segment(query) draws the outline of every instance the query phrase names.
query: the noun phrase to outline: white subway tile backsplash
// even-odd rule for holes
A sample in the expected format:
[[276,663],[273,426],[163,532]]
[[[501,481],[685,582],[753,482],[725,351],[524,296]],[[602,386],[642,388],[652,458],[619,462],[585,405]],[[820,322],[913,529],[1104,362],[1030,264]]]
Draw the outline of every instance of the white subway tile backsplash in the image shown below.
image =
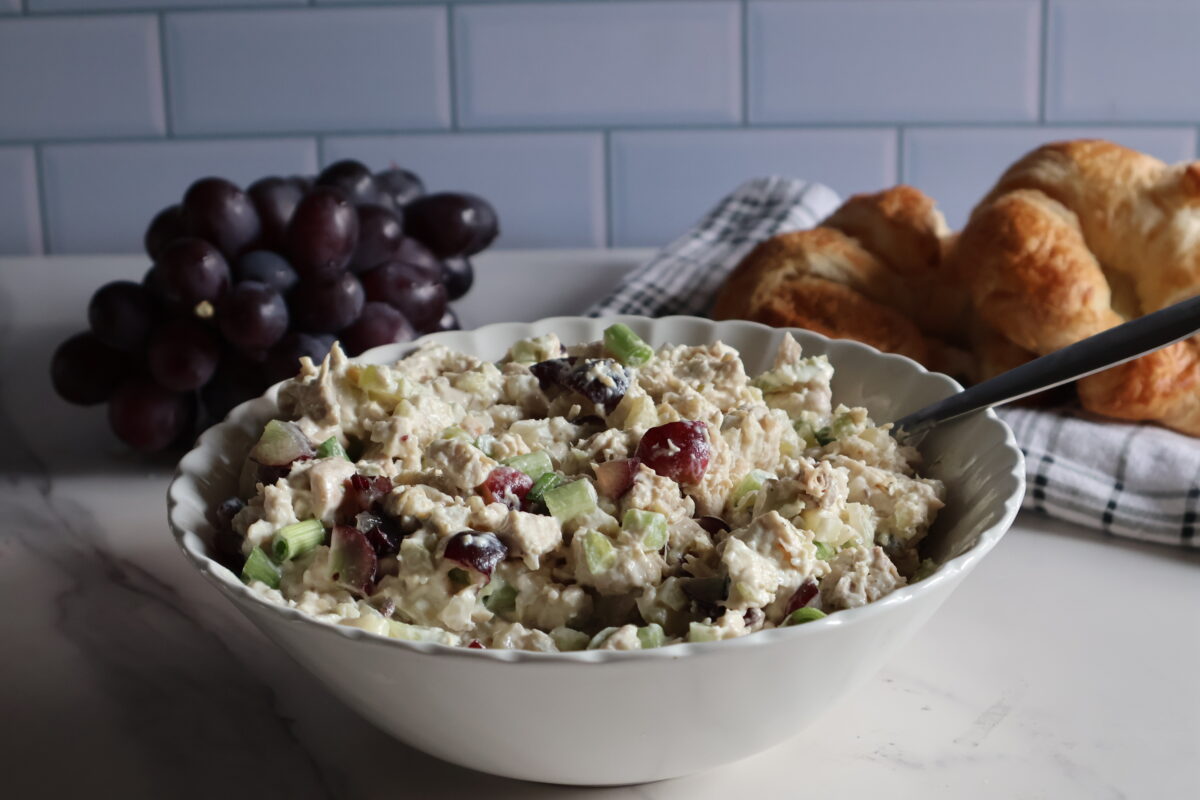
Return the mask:
[[726,193],[749,178],[776,174],[822,182],[841,194],[880,189],[896,182],[896,132],[890,129],[828,129],[817,130],[639,131],[613,133],[611,145],[613,244],[619,246],[661,245],[683,233]]
[[49,251],[57,253],[129,253],[141,251],[144,232],[154,214],[163,207],[178,202],[191,182],[208,174],[226,177],[243,185],[268,174],[310,174],[316,172],[317,160],[315,140],[304,138],[207,141],[141,142],[47,145],[42,154]]
[[307,5],[307,0],[26,0],[28,9],[31,13],[77,11],[94,12],[112,10],[172,10],[184,8],[266,6],[298,6]]
[[34,151],[32,147],[0,147],[0,255],[17,255],[38,254],[42,253],[41,223],[38,201],[38,192]]
[[13,14],[21,12],[21,0],[0,0],[0,15],[5,14]]
[[464,127],[623,125],[739,122],[741,114],[740,6],[730,2],[622,2],[618,3],[547,3],[516,5],[460,5],[455,8],[456,61],[459,120]]
[[937,128],[910,128],[904,132],[902,181],[929,193],[938,203],[951,226],[957,229],[965,223],[973,207],[996,182],[1005,169],[1025,153],[1047,142],[1079,138],[1104,138],[1150,154],[1169,162],[1194,159],[1196,155],[1196,131],[1189,127],[1137,128],[1132,127],[973,128],[969,129]]
[[602,135],[593,133],[488,134],[444,134],[377,137],[328,137],[322,149],[327,162],[353,157],[378,170],[395,163],[419,174],[430,191],[466,191],[485,197],[496,207],[502,229],[496,248],[539,247],[597,247],[605,245],[604,149]]
[[943,121],[1035,121],[1038,113],[1040,6],[1038,0],[975,0],[966,3],[943,0],[814,0],[810,2],[772,2],[749,2],[749,114],[752,123]]
[[160,135],[165,131],[157,20],[151,15],[123,16],[0,19],[0,139],[44,139],[107,136]]
[[449,90],[446,9],[435,7],[410,8],[364,8],[171,14],[166,17],[166,41],[172,116],[175,132],[184,134],[364,131],[404,128],[440,128],[449,125]]
[[1184,0],[1050,0],[1048,23],[1048,59],[1046,83],[1047,120],[1074,122],[1137,121],[1193,121],[1200,117],[1200,95],[1194,90],[1195,78],[1200,72],[1200,49],[1195,45],[1200,28],[1200,3]]

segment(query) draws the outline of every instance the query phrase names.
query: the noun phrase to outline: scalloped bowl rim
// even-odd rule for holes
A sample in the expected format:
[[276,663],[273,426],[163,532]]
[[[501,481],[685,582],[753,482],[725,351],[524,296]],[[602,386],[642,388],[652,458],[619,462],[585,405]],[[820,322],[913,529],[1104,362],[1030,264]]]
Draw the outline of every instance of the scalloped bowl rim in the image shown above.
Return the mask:
[[[223,421],[207,429],[180,461],[167,492],[169,523],[176,542],[199,572],[237,603],[245,602],[269,609],[284,622],[314,626],[333,636],[431,656],[482,659],[509,663],[532,662],[606,663],[645,659],[695,657],[747,647],[765,647],[786,637],[818,636],[829,627],[854,624],[860,619],[887,613],[946,582],[954,581],[970,570],[997,544],[1016,518],[1025,488],[1023,457],[1010,428],[991,410],[983,411],[990,423],[1004,430],[1003,446],[1011,456],[1011,469],[997,474],[1013,477],[1016,487],[1004,497],[1003,512],[997,521],[979,533],[978,540],[963,552],[942,563],[932,575],[916,583],[899,588],[880,599],[860,607],[843,610],[807,624],[759,631],[745,636],[711,642],[684,642],[647,650],[591,650],[553,653],[507,649],[480,649],[390,638],[353,627],[322,621],[258,595],[229,570],[205,554],[202,536],[179,523],[176,516],[187,492],[202,499],[194,474],[184,466],[194,453],[215,449],[225,430],[240,427],[239,422],[274,407],[281,381],[259,396],[234,408]],[[658,325],[702,323],[715,329],[746,326],[771,332],[785,330],[795,335],[803,347],[806,337],[821,342],[832,360],[835,351],[855,352],[886,361],[897,362],[943,382],[950,391],[960,391],[963,387],[948,376],[930,371],[916,361],[851,340],[833,339],[805,329],[776,328],[744,320],[714,321],[699,317],[680,315],[652,318],[628,315],[606,317],[556,316],[529,322],[497,322],[468,331],[453,331],[429,334],[413,341],[384,345],[364,352],[356,358],[373,362],[392,361],[425,342],[435,342],[465,334],[485,335],[493,331],[543,328],[587,322],[633,321]],[[514,340],[514,334],[505,333],[505,340]]]

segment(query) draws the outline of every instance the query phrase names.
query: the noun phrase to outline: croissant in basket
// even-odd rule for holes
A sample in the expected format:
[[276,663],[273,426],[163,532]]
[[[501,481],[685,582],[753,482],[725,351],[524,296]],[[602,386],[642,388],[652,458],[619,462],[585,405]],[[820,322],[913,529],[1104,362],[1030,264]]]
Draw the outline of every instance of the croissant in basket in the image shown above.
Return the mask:
[[[713,318],[746,318],[774,325],[804,327],[836,337],[856,339],[970,381],[979,380],[1200,292],[1200,162],[1173,166],[1108,142],[1085,140],[1043,145],[1014,164],[976,208],[957,238],[949,231],[931,199],[906,185],[852,198],[815,229],[779,235],[757,246],[733,271],[715,299]],[[1154,421],[1192,435],[1200,435],[1200,338],[1194,338],[1078,382],[1079,401],[1091,412],[1124,419]]]
[[[1103,140],[1083,140],[1048,144],[1033,151],[1011,166],[974,210],[951,255],[950,268],[962,275],[974,308],[985,322],[1015,346],[1040,356],[1200,292],[1200,161],[1170,166],[1154,158]],[[1077,382],[1080,403],[1091,412],[1122,419],[1153,421],[1192,435],[1200,435],[1200,338],[1195,337]]]

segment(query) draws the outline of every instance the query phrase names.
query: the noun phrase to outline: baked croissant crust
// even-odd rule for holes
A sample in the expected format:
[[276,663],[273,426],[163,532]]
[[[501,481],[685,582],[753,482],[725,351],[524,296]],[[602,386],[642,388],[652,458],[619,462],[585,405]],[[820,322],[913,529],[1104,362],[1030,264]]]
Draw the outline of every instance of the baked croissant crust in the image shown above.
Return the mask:
[[[1170,166],[1150,156],[1099,139],[1052,143],[1036,149],[1011,166],[973,211],[950,256],[950,267],[959,277],[980,317],[1014,346],[1041,355],[1200,293],[1200,161]],[[1096,414],[1136,421],[1153,421],[1192,435],[1200,435],[1200,337],[1193,338],[1077,382],[1081,405]]]

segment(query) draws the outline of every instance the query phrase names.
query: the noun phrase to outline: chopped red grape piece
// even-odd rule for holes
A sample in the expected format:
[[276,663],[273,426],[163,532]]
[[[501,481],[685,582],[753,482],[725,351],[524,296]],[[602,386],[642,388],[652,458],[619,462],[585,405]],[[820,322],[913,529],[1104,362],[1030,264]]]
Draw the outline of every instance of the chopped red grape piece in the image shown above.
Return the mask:
[[65,401],[79,405],[93,405],[107,401],[122,380],[128,376],[131,365],[129,355],[116,350],[101,342],[92,332],[78,333],[63,342],[56,350],[51,361],[51,378],[55,390]]
[[365,595],[369,593],[376,574],[377,558],[375,551],[365,535],[354,527],[339,524],[334,526],[331,536],[330,552],[331,578],[341,586],[355,593]]
[[519,510],[526,496],[533,485],[533,480],[528,474],[512,467],[500,466],[492,469],[485,481],[476,488],[487,503],[501,503],[515,510]]
[[215,245],[227,259],[232,259],[255,243],[260,237],[260,221],[253,202],[238,186],[222,178],[208,177],[194,182],[185,193],[182,205],[182,215],[185,228],[192,235],[203,239]]
[[365,511],[374,511],[376,505],[394,488],[391,480],[385,476],[368,476],[361,473],[356,473],[345,481],[345,493],[337,513],[337,519],[348,524],[356,519],[357,515]]
[[635,455],[658,474],[682,484],[697,484],[703,477],[711,455],[711,446],[708,439],[707,425],[701,421],[682,420],[655,427],[645,431]]
[[260,465],[279,467],[289,467],[294,461],[313,457],[316,452],[312,443],[296,423],[288,421],[272,420],[265,427],[262,436],[249,453],[249,457]]
[[330,186],[319,186],[314,188],[298,204],[285,232],[285,243],[290,262],[303,280],[328,281],[336,278],[344,272],[355,250],[359,228],[358,217],[354,206],[343,192]]
[[576,392],[594,403],[602,404],[609,413],[614,409],[628,389],[630,378],[625,368],[613,359],[580,359],[566,357],[542,361],[531,366],[530,371],[539,379],[539,384],[544,392],[554,384]]
[[467,646],[470,649],[486,649],[484,645],[476,639],[472,639]]
[[784,614],[785,618],[798,609],[807,606],[812,599],[818,594],[819,588],[817,582],[811,579],[806,579],[793,594],[786,605]]
[[628,458],[600,463],[595,467],[597,489],[602,494],[615,500],[620,497],[631,488],[641,463],[638,458]]
[[731,529],[729,524],[721,518],[714,516],[702,516],[695,520],[705,531],[711,535],[715,535],[718,533],[728,531]]
[[507,557],[508,549],[493,532],[462,531],[452,536],[447,543],[443,557],[462,565],[483,575],[489,580],[496,566]]
[[380,558],[393,555],[398,551],[402,534],[396,521],[387,515],[370,511],[363,511],[355,516],[354,521],[355,527],[365,535]]

